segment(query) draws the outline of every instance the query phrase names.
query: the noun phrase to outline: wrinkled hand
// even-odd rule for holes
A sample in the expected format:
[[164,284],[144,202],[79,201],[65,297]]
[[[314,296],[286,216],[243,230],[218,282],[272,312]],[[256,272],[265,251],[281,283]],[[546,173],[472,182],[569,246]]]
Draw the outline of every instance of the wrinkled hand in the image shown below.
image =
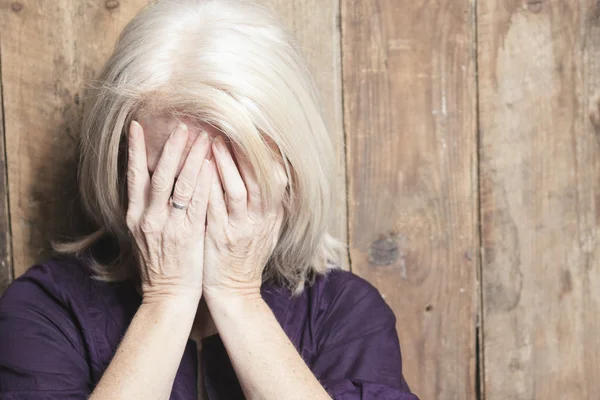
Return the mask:
[[[133,122],[130,129],[129,141],[128,182],[128,195],[127,224],[133,238],[134,250],[140,266],[141,287],[144,302],[157,302],[176,297],[184,297],[199,300],[202,293],[202,283],[204,255],[205,223],[209,194],[215,171],[215,165],[204,158],[210,155],[210,141],[206,132],[196,138],[178,178],[173,190],[173,182],[188,139],[188,128],[184,125],[178,126],[166,142],[155,170],[151,178],[148,171],[144,134],[141,124]],[[172,191],[174,201],[187,206],[187,210],[177,209],[170,205],[169,199]]]
[[[260,190],[252,167],[249,162],[239,155],[235,148],[233,156],[222,138],[218,137],[214,141],[212,150],[218,173],[214,174],[209,198],[206,235],[203,286],[203,294],[208,302],[211,296],[227,297],[238,296],[259,297],[263,271],[276,246],[283,219],[283,204],[280,200],[269,210],[262,202]],[[287,184],[287,179],[283,167],[277,163],[273,167],[279,183],[277,192],[278,198],[282,200]],[[239,171],[234,160],[234,155],[239,167]]]

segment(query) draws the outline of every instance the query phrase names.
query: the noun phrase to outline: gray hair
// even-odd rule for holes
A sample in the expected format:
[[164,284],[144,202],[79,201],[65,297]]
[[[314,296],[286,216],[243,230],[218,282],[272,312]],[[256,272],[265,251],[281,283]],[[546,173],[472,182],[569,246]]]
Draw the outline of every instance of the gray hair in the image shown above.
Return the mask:
[[[277,245],[265,269],[264,280],[273,279],[299,293],[313,276],[337,265],[336,260],[347,245],[327,232],[328,219],[332,215],[335,160],[334,149],[315,85],[296,43],[268,10],[251,2],[239,0],[159,0],[143,8],[125,27],[118,39],[113,53],[90,88],[84,108],[78,176],[79,192],[83,207],[94,226],[95,231],[74,241],[52,244],[55,252],[77,254],[88,249],[102,237],[109,236],[118,244],[118,255],[109,261],[92,258],[91,265],[100,281],[118,281],[132,277],[137,271],[131,240],[125,220],[127,205],[126,169],[127,163],[127,132],[130,121],[149,113],[161,113],[177,117],[186,116],[217,127],[242,150],[253,166],[265,197],[272,200],[271,189],[276,184],[269,172],[269,160],[279,160],[285,167],[290,185],[284,201],[285,216]],[[267,144],[265,137],[276,144],[277,153]]]

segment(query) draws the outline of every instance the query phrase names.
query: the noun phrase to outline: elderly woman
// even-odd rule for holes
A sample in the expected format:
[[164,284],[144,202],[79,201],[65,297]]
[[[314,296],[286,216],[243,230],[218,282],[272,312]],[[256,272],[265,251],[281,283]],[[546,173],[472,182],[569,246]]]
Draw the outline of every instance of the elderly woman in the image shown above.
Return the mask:
[[80,148],[79,187],[81,200],[93,230],[73,242],[53,244],[59,255],[34,266],[12,283],[0,300],[0,399],[286,399],[415,399],[403,378],[400,349],[393,313],[376,289],[361,278],[339,269],[334,260],[344,246],[325,231],[332,212],[333,151],[316,92],[305,63],[291,39],[264,8],[237,0],[163,0],[144,8],[126,27],[86,102]]

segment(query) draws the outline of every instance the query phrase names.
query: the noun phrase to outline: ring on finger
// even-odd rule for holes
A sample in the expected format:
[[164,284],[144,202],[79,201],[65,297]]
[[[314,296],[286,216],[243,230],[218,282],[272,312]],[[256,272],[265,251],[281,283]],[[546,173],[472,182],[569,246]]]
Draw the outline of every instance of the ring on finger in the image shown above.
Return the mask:
[[182,210],[186,210],[187,208],[187,206],[183,204],[178,203],[174,201],[172,195],[170,198],[170,202],[171,206],[175,208],[175,209]]

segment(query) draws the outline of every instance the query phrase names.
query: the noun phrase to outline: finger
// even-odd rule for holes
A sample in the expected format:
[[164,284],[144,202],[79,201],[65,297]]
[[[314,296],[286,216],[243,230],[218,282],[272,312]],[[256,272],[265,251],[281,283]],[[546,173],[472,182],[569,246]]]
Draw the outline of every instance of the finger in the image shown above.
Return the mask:
[[231,222],[244,222],[247,218],[247,190],[231,154],[221,136],[219,136],[214,140],[213,147],[213,153],[217,164],[220,177],[227,200],[226,204],[228,213],[228,217]]
[[286,191],[289,182],[287,174],[285,169],[283,165],[278,162],[275,162],[274,169],[277,175],[277,180],[278,190],[277,195],[278,200],[282,199]]
[[198,227],[199,231],[204,232],[211,189],[215,172],[214,160],[206,157],[202,162],[200,173],[197,180],[194,192],[187,211],[187,217],[186,222],[191,226]]
[[207,221],[208,224],[224,224],[228,222],[228,216],[227,207],[225,201],[223,189],[219,173],[218,174],[215,157],[210,160],[212,168],[214,166],[215,171],[212,175],[212,181],[210,187]]
[[276,220],[274,228],[273,243],[273,248],[274,250],[278,242],[280,234],[281,234],[281,230],[284,214],[283,204],[281,202],[278,207],[277,217]]
[[247,157],[241,153],[241,152],[234,144],[233,148],[234,154],[247,191],[247,211],[249,219],[256,221],[263,213],[261,192],[256,177],[254,168],[250,163]]
[[267,208],[267,205],[263,205],[263,209],[265,213],[270,214],[276,214],[279,206],[283,199],[285,194],[288,181],[287,175],[283,165],[276,161],[274,161],[272,165],[272,169],[275,179],[275,187],[274,191],[275,201],[271,203],[270,208]]
[[148,171],[144,134],[142,126],[136,121],[132,121],[129,128],[128,147],[127,189],[128,191],[128,204],[127,215],[135,221],[137,221],[143,212],[145,204],[148,187],[150,183],[150,177]]
[[176,127],[167,140],[162,150],[161,155],[151,179],[150,202],[148,208],[148,212],[152,214],[165,211],[168,204],[176,173],[179,166],[182,155],[188,140],[188,130],[186,124],[181,124]]
[[[177,178],[172,198],[176,203],[188,205],[192,199],[202,165],[205,158],[210,147],[209,137],[207,131],[203,131],[195,140],[187,156],[183,167]],[[183,221],[187,214],[171,206],[171,214],[174,221]]]

